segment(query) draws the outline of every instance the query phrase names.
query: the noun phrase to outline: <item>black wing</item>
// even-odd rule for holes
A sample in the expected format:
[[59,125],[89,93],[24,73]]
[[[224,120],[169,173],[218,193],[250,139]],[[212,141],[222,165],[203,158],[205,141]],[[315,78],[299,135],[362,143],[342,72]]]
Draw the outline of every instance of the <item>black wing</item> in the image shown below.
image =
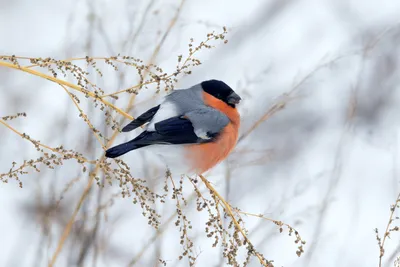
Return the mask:
[[122,132],[128,132],[133,130],[137,128],[150,121],[154,116],[157,112],[160,106],[160,105],[157,106],[152,108],[147,111],[125,126],[122,130]]
[[141,134],[132,141],[137,145],[165,144],[190,144],[203,143],[212,141],[212,139],[202,139],[197,136],[194,131],[193,125],[189,120],[182,117],[173,117],[157,123],[155,125],[155,131],[150,132],[146,131]]
[[113,158],[120,156],[132,150],[144,147],[155,144],[191,144],[211,142],[219,134],[215,134],[207,133],[207,134],[210,139],[204,139],[200,138],[195,134],[193,126],[190,120],[182,117],[173,117],[157,123],[155,125],[155,131],[144,131],[138,136],[134,139],[130,141],[111,148],[106,151],[106,157]]

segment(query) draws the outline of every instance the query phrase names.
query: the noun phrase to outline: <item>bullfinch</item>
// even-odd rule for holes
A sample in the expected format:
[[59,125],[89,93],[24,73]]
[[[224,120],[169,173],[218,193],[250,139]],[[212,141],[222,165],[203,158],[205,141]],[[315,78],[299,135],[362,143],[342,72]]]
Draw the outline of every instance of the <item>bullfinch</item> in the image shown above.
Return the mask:
[[175,90],[166,96],[161,104],[150,109],[138,117],[123,128],[121,132],[128,132],[148,123],[144,131],[131,141],[112,147],[106,151],[106,158],[116,158],[130,151],[152,145],[183,145],[184,156],[188,162],[190,171],[200,174],[208,170],[227,157],[236,145],[240,123],[240,116],[235,106],[241,101],[241,97],[236,93],[224,82],[217,80],[206,80],[187,89]]

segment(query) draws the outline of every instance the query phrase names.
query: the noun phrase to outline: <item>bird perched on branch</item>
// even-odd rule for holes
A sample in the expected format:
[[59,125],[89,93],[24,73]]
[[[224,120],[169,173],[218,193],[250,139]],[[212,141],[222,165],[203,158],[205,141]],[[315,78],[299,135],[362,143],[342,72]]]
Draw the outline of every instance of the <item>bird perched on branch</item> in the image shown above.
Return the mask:
[[161,104],[150,109],[138,117],[123,128],[121,132],[129,132],[147,123],[146,130],[132,140],[106,150],[106,157],[115,158],[133,150],[152,145],[181,145],[184,149],[184,157],[188,162],[191,171],[200,174],[208,170],[227,157],[236,145],[240,123],[240,116],[236,108],[241,99],[226,83],[218,80],[208,80],[187,89],[176,90],[166,96]]

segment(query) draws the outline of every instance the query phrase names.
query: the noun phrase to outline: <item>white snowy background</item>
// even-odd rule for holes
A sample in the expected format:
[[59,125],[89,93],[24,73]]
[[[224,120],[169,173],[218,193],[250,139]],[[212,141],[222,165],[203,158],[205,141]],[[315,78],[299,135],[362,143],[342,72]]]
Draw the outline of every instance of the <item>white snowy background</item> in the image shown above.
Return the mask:
[[[239,109],[242,115],[241,133],[245,133],[284,94],[295,88],[294,99],[240,142],[229,159],[213,169],[208,178],[231,203],[243,210],[283,221],[295,227],[307,242],[304,255],[298,258],[293,238],[279,232],[273,223],[250,217],[245,219],[250,238],[267,259],[275,260],[276,266],[344,267],[378,266],[379,253],[374,228],[383,233],[389,218],[390,208],[400,191],[399,160],[400,76],[398,70],[400,59],[400,2],[393,0],[298,0],[246,0],[186,0],[177,21],[156,58],[156,63],[169,71],[173,71],[178,55],[187,53],[189,39],[204,40],[207,33],[227,25],[229,42],[199,53],[198,58],[204,63],[176,85],[180,89],[211,78],[224,80],[242,96],[243,101]],[[36,0],[0,0],[0,55],[65,58],[91,56],[131,55],[147,62],[175,14],[181,1],[120,0],[64,1]],[[23,176],[24,188],[20,189],[16,183],[0,184],[0,266],[46,266],[84,187],[87,177],[82,177],[65,196],[55,217],[44,223],[46,208],[57,199],[67,183],[80,175],[79,169],[66,164],[63,168]],[[158,266],[158,257],[166,260],[168,266],[188,266],[187,260],[177,261],[180,251],[178,231],[172,222],[153,243],[156,232],[142,215],[139,207],[124,199],[118,199],[108,211],[107,221],[102,216],[96,235],[97,257],[92,247],[81,260],[80,254],[85,246],[85,233],[91,233],[93,227],[93,209],[96,205],[99,190],[96,185],[89,200],[85,203],[56,266],[128,266],[141,252],[148,242],[152,242],[134,266]],[[99,157],[102,150],[64,91],[55,84],[22,72],[0,67],[0,117],[24,111],[29,116],[9,122],[16,128],[54,147],[60,145],[83,152],[90,148],[89,158]],[[220,248],[212,248],[199,218],[206,216],[190,205],[186,210],[193,223],[192,235],[198,255],[197,266],[226,266]],[[0,127],[0,173],[7,172],[13,161],[19,162],[37,156],[33,146],[4,127]],[[149,152],[135,151],[123,158],[131,167],[133,176],[144,177],[151,183],[162,184],[163,180],[150,172],[154,156]],[[96,82],[109,93],[137,84],[138,78],[134,72],[121,83],[114,72],[107,72],[110,76]],[[391,266],[400,252],[399,236],[394,233],[385,246],[384,266]],[[159,100],[150,98],[154,93],[150,90],[139,94],[132,116],[136,116]],[[173,201],[158,208],[167,219],[173,212],[175,207]],[[115,105],[125,107],[127,95],[122,95]],[[127,141],[129,137],[121,134],[115,142]],[[107,188],[103,203],[114,188]],[[258,260],[253,258],[250,265],[259,266]],[[91,101],[85,107],[95,114],[98,110],[90,110]],[[145,24],[135,36],[143,20]]]

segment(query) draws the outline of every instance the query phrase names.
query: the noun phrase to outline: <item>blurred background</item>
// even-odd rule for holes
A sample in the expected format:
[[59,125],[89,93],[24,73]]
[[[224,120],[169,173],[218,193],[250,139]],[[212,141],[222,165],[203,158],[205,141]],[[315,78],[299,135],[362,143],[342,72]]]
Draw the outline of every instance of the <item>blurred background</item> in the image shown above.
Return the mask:
[[[205,40],[207,33],[227,27],[228,44],[216,43],[216,48],[202,51],[196,56],[204,63],[176,83],[176,88],[184,88],[209,78],[222,79],[243,97],[239,108],[242,118],[241,133],[243,137],[230,157],[211,171],[207,177],[231,204],[246,211],[286,222],[296,228],[307,243],[300,259],[295,252],[297,246],[285,232],[281,234],[272,222],[245,216],[249,237],[258,250],[278,266],[378,266],[379,250],[374,229],[384,232],[389,219],[390,209],[400,191],[399,180],[399,125],[400,103],[398,67],[400,63],[400,2],[392,0],[373,1],[311,0],[296,1],[276,0],[169,1],[151,0],[34,1],[20,0],[0,0],[0,55],[11,55],[63,59],[90,56],[109,57],[117,54],[133,56],[149,62],[161,43],[153,61],[170,74],[175,70],[178,55],[187,54],[190,37],[197,42]],[[118,185],[101,188],[95,185],[84,202],[55,266],[162,266],[158,259],[162,258],[170,266],[188,266],[187,260],[177,260],[182,250],[174,221],[168,219],[175,211],[174,200],[155,207],[163,216],[163,226],[156,232],[141,214],[141,209],[130,200],[115,196],[119,189]],[[15,181],[0,185],[0,266],[46,266],[89,178],[76,163],[66,162],[62,167],[51,170],[45,168],[39,173],[31,171],[20,178],[25,186],[21,190]],[[0,66],[0,117],[25,111],[29,116],[11,121],[12,126],[52,147],[63,145],[93,159],[101,157],[102,149],[66,93],[56,84],[34,76]],[[195,266],[226,266],[220,247],[212,248],[212,241],[205,237],[203,219],[207,217],[207,212],[197,212],[194,202],[184,209],[194,224],[190,234],[194,241],[194,249],[199,255]],[[3,126],[0,130],[0,173],[7,173],[13,161],[20,163],[40,155],[31,144]],[[156,170],[154,153],[138,150],[124,157],[134,177],[141,177],[160,194],[164,180]],[[135,71],[116,72],[105,68],[103,78],[91,74],[89,78],[109,93],[137,84],[140,80]],[[159,101],[162,94],[154,96],[155,88],[141,91],[130,114],[136,116]],[[400,251],[399,236],[395,233],[386,242],[383,266],[392,266]],[[108,136],[111,131],[104,126],[104,117],[90,100],[81,104],[95,126]],[[268,112],[282,97],[289,100],[283,108],[269,117]],[[129,96],[123,94],[113,103],[121,108],[126,106]],[[129,137],[120,134],[115,142],[126,141]],[[253,258],[249,266],[259,266],[258,260]],[[185,191],[189,196],[194,189],[188,186]]]

